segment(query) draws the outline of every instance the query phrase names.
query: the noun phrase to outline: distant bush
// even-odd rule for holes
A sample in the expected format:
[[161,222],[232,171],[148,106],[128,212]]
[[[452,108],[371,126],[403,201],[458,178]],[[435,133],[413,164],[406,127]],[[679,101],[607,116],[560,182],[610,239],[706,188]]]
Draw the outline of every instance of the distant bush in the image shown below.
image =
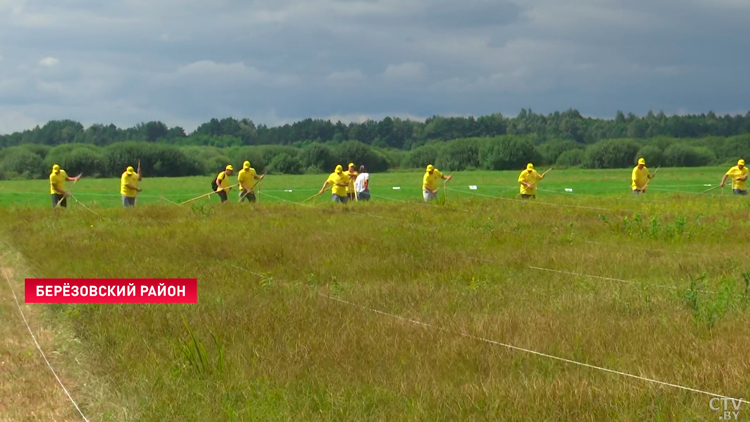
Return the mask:
[[51,171],[51,167],[55,164],[60,165],[69,175],[74,176],[80,173],[93,177],[107,176],[107,164],[102,153],[102,149],[96,146],[87,144],[61,144],[49,150],[44,161],[45,166]]
[[266,171],[266,164],[267,162],[262,153],[258,147],[243,146],[241,147],[234,147],[224,150],[226,155],[229,157],[229,161],[238,172],[241,169],[244,162],[249,161],[254,169],[260,174]]
[[434,143],[418,147],[407,153],[402,162],[402,168],[423,169],[429,164],[434,164],[436,162],[439,151],[438,145]]
[[[339,145],[334,152],[334,156],[337,164],[341,164],[345,169],[350,162],[355,164],[357,168],[361,165],[365,165],[369,172],[375,173],[387,171],[390,166],[388,159],[382,154],[376,151],[367,145],[357,141],[346,141]],[[334,167],[327,171],[333,171]]]
[[583,163],[583,167],[596,169],[601,168],[624,168],[631,167],[633,160],[640,148],[640,144],[634,140],[626,139],[610,139],[588,146],[585,152]]
[[740,159],[750,160],[750,134],[746,135],[743,135],[731,137],[726,139],[723,144],[720,152],[717,154],[722,163],[735,163]]
[[484,139],[474,138],[468,138],[466,139],[459,139],[448,142],[440,149],[434,164],[438,168],[448,171],[460,171],[468,169],[476,169],[480,167],[480,150],[485,141]]
[[333,169],[337,164],[333,151],[328,146],[321,144],[312,144],[305,147],[299,152],[299,158],[303,167],[307,169],[315,168],[323,170],[324,169]]
[[583,161],[585,153],[583,149],[573,149],[564,152],[559,156],[555,164],[558,167],[565,168],[579,166]]
[[274,174],[302,174],[302,165],[300,161],[296,156],[292,156],[287,153],[281,153],[272,159],[268,167],[268,172]]
[[696,147],[680,144],[674,144],[664,151],[664,156],[665,164],[672,167],[695,167],[708,165],[715,161],[716,159],[715,153],[706,147]]
[[296,148],[290,146],[282,145],[263,145],[257,147],[257,153],[259,153],[263,163],[267,163],[270,165],[271,161],[277,156],[284,153],[292,157],[298,157],[300,150]]
[[44,163],[40,156],[25,148],[16,147],[7,149],[11,151],[5,152],[0,160],[0,167],[3,173],[3,178],[22,178],[26,179],[33,178],[39,178],[44,176]]
[[637,161],[642,157],[644,158],[648,166],[653,167],[657,167],[665,164],[664,161],[664,155],[661,149],[654,145],[647,145],[639,150],[634,159],[634,164],[637,164]]
[[128,166],[136,167],[139,160],[140,160],[144,177],[175,177],[199,175],[205,174],[207,164],[185,154],[180,148],[174,146],[161,144],[151,144],[139,142],[124,142],[111,145],[105,148],[104,156],[109,176],[118,178]]
[[524,169],[527,163],[535,161],[538,157],[537,152],[532,142],[525,138],[509,135],[488,139],[483,146],[480,152],[481,165],[483,169],[492,170],[499,170]]
[[556,163],[561,155],[566,152],[577,149],[583,151],[583,147],[575,141],[567,140],[556,140],[542,144],[536,147],[541,159],[541,163],[548,164]]

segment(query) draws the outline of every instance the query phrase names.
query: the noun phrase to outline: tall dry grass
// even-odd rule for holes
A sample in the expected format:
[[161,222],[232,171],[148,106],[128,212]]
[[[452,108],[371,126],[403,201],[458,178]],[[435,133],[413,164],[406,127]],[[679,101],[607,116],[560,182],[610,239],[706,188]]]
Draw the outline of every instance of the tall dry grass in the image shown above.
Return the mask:
[[[347,207],[264,204],[251,210],[241,205],[183,207],[155,206],[128,210],[98,209],[103,218],[72,208],[56,218],[50,210],[16,208],[0,210],[4,236],[30,266],[29,275],[47,277],[197,277],[198,305],[50,305],[50,316],[76,333],[87,368],[112,391],[117,408],[128,410],[127,421],[324,420],[706,420],[720,416],[709,408],[709,397],[540,357],[417,325],[327,299],[328,295],[370,308],[513,345],[603,367],[735,397],[749,397],[748,324],[747,204],[743,201],[697,198],[621,200],[579,197],[559,198],[547,204],[489,200],[452,193],[446,206],[391,203],[354,204]],[[97,411],[97,397],[80,388],[85,408]],[[533,267],[625,280],[620,281],[544,271]],[[604,210],[566,207],[561,204],[609,208]]]

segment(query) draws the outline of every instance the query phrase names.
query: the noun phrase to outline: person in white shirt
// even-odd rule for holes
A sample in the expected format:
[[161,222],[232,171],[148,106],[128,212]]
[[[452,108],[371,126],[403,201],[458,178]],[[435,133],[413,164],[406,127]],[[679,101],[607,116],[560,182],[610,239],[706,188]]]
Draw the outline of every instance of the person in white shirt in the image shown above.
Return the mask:
[[365,200],[370,200],[369,185],[369,174],[367,173],[364,165],[361,165],[359,169],[359,174],[356,179],[354,185],[356,196],[357,201]]

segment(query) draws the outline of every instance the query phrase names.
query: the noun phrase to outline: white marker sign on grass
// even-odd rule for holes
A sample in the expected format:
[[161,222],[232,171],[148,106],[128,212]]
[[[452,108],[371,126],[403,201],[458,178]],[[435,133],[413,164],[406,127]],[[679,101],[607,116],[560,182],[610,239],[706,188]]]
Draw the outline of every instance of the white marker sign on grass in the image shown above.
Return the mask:
[[571,188],[565,188],[565,191],[568,192],[573,192],[573,189]]
[[476,190],[479,188],[476,186],[473,185],[469,186],[470,190]]
[[393,190],[399,190],[402,188],[398,187],[393,187]]
[[294,192],[291,190],[285,190],[285,192]]

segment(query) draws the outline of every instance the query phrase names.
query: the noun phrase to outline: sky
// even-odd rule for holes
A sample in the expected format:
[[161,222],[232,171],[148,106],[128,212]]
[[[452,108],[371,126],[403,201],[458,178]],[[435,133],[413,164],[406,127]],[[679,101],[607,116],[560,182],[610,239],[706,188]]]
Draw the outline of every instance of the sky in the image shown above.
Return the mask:
[[54,119],[74,119],[86,125],[111,123],[123,127],[154,120],[191,131],[210,118],[250,118],[257,124],[278,125],[312,117],[348,122],[388,116],[421,119],[435,115],[453,116],[482,115],[498,112],[514,117],[523,107],[543,114],[573,108],[588,116],[613,118],[618,110],[642,115],[651,110],[672,114],[701,113],[748,113],[750,103],[750,0],[360,0],[0,0],[0,134],[27,129]]

